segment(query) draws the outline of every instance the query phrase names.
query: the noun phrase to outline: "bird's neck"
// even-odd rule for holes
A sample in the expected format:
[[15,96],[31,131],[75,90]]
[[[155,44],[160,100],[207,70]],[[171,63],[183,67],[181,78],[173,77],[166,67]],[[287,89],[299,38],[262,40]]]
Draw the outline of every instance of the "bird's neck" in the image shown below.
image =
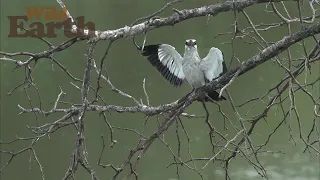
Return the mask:
[[200,59],[197,49],[188,49],[190,50],[185,50],[184,57],[188,57],[195,58],[195,60],[199,60],[200,62]]

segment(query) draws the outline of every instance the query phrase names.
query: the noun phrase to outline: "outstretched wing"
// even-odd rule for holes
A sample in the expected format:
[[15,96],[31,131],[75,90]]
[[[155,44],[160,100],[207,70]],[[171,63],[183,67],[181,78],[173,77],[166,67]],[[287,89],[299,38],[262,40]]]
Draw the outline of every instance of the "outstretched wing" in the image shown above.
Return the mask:
[[217,78],[223,74],[227,71],[227,68],[225,63],[223,59],[223,54],[218,48],[212,47],[209,52],[207,56],[204,58],[202,60],[200,65],[202,70],[204,73],[206,80],[211,81],[216,78]]
[[160,44],[156,45],[151,45],[145,46],[143,50],[142,55],[147,56],[148,61],[162,74],[162,76],[166,78],[169,82],[175,86],[181,86],[185,77],[182,67],[182,62],[183,58],[181,56],[175,49],[175,48],[170,45],[166,44]]

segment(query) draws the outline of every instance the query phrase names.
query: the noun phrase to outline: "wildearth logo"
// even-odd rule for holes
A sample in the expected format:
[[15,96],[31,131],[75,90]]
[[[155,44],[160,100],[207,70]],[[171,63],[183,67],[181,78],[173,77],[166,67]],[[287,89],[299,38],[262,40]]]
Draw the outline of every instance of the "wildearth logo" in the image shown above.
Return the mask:
[[[72,23],[70,19],[68,19],[66,13],[68,9],[64,8],[58,12],[55,7],[26,7],[26,15],[22,16],[8,16],[10,23],[10,32],[8,37],[15,37],[22,38],[31,37],[35,38],[40,37],[53,38],[57,37],[54,30],[64,28],[64,35],[70,38],[77,36],[82,36],[84,32],[79,32],[85,30],[85,27],[91,31],[95,31],[95,25],[93,22],[89,22],[85,23],[84,16],[80,16],[75,18],[76,23],[78,30],[76,34],[71,32],[72,27]],[[18,33],[18,29],[23,30],[25,23],[33,19],[39,20],[43,19],[50,22],[44,24],[44,23],[40,22],[34,22],[29,25],[30,32]]]

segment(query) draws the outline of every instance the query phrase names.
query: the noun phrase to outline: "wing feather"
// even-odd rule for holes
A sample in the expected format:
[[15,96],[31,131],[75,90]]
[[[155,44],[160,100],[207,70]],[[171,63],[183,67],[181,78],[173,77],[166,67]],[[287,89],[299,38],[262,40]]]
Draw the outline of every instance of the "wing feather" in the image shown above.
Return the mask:
[[175,48],[170,45],[166,44],[160,44],[156,45],[149,45],[144,47],[142,54],[143,56],[147,56],[148,61],[162,74],[162,76],[172,84],[177,87],[181,86],[185,77],[185,76],[182,69],[182,59],[183,59],[179,53],[175,50]]
[[217,78],[227,71],[226,65],[223,59],[223,54],[218,48],[212,47],[209,52],[207,56],[204,58],[202,60],[200,65],[203,72],[207,81],[212,81],[212,80]]

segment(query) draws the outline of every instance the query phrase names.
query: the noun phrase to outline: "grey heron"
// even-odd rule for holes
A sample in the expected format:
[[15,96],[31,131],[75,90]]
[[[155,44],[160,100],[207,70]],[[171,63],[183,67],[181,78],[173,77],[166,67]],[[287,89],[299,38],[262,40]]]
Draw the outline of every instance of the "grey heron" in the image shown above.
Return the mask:
[[[185,78],[194,90],[202,86],[225,73],[227,69],[226,65],[223,59],[223,54],[218,48],[212,47],[209,52],[205,58],[201,59],[198,53],[197,45],[195,39],[188,39],[185,43],[185,51],[183,57],[176,51],[174,47],[168,44],[162,44],[150,45],[144,46],[142,53],[143,56],[147,56],[148,61],[161,73],[163,77],[176,87],[180,87],[182,84]],[[219,99],[219,93],[212,91],[213,92],[208,92],[208,96],[213,100],[217,101],[226,100],[226,98],[222,96]],[[209,99],[204,100],[208,101]]]

